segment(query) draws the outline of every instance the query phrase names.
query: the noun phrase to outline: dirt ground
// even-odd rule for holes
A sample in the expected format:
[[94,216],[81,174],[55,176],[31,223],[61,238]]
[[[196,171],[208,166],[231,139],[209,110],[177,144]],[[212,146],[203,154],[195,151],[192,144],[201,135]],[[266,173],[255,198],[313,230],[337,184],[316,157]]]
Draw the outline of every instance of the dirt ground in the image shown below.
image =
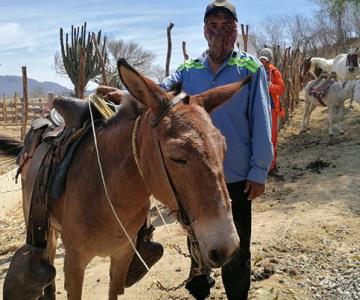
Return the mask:
[[[360,106],[355,104],[354,109],[350,110],[346,107],[343,126],[346,133],[330,140],[327,135],[327,115],[321,107],[316,109],[311,120],[312,131],[299,135],[303,104],[302,102],[291,122],[280,134],[279,157],[280,172],[284,175],[284,180],[269,179],[265,195],[255,201],[253,208],[252,263],[253,272],[252,277],[251,299],[360,299],[360,168]],[[153,282],[158,279],[165,287],[171,288],[180,284],[187,278],[189,267],[189,259],[182,256],[168,246],[171,240],[164,225],[156,218],[155,222],[156,228],[154,238],[165,245],[165,255],[142,281],[125,291],[121,299],[193,299],[184,288],[173,291],[164,291],[157,288]],[[9,213],[7,217],[0,220],[0,290],[2,295],[2,285],[13,251],[24,242],[24,227],[20,207]],[[83,292],[83,300],[107,299],[109,275],[108,275],[109,263],[107,259],[97,258],[87,267]],[[60,243],[56,259],[57,277],[57,299],[66,299],[66,293],[63,287],[64,277],[62,269],[64,251]],[[168,228],[175,243],[185,250],[185,237],[179,225],[169,221]],[[213,270],[216,283],[209,299],[226,299],[219,270]],[[14,137],[17,133],[1,126],[1,133],[8,133]]]

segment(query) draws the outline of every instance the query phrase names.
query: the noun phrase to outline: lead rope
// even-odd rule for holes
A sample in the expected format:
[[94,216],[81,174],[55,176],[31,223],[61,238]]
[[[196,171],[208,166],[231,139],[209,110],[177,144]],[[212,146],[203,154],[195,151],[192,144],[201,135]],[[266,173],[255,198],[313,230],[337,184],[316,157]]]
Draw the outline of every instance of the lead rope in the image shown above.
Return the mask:
[[[185,257],[190,257],[190,254],[184,253],[178,245],[176,245],[173,239],[168,226],[160,209],[156,202],[152,194],[150,197],[151,201],[155,206],[168,234],[171,243],[167,243],[167,247],[174,249],[181,255]],[[138,156],[136,139],[136,135],[141,119],[141,115],[137,117],[134,125],[132,133],[132,148],[133,156],[139,172],[142,178],[144,183],[145,183],[144,175],[142,170],[140,166],[139,156]],[[158,290],[159,289],[166,292],[175,291],[185,286],[186,284],[191,278],[187,278],[181,283],[174,287],[167,287],[163,286],[161,282],[157,281],[152,282],[157,286]]]
[[[149,275],[153,282],[152,281],[151,288],[154,284],[161,290],[168,292],[177,290],[183,287],[188,282],[186,280],[177,286],[169,288],[165,287],[157,280],[153,277],[148,266],[137,250],[136,247],[118,216],[110,199],[107,188],[102,169],[102,165],[101,162],[98,148],[93,116],[91,108],[91,103],[92,102],[88,101],[89,105],[90,114],[92,130],[94,141],[95,149],[101,177],[106,196],[114,216],[120,226],[128,239],[135,253],[139,259],[146,269]],[[133,135],[136,134],[137,127],[139,126],[140,116],[136,120],[133,131]],[[138,163],[138,159],[135,159],[137,165]],[[134,138],[132,142],[134,144]],[[162,216],[162,220],[165,221]],[[142,175],[142,172],[139,173]]]
[[99,167],[101,178],[105,192],[107,200],[115,218],[125,234],[125,235],[128,239],[134,251],[148,272],[149,272],[150,269],[137,250],[136,247],[133,242],[126,229],[117,215],[117,214],[111,201],[109,196],[108,191],[104,177],[103,172],[103,170],[100,158],[97,141],[94,123],[94,120],[92,111],[91,106],[91,102],[88,100],[90,114],[91,120],[92,131],[94,140],[95,150]]
[[[186,253],[183,252],[178,245],[176,245],[171,234],[162,212],[157,204],[153,195],[150,196],[151,201],[155,206],[164,225],[171,243],[167,243],[167,246],[174,249],[180,254],[185,257],[190,257],[190,255]],[[140,166],[139,158],[137,150],[136,135],[140,122],[141,116],[138,116],[135,122],[132,133],[132,146],[133,156],[138,169],[141,176],[144,182],[145,182],[144,175]]]

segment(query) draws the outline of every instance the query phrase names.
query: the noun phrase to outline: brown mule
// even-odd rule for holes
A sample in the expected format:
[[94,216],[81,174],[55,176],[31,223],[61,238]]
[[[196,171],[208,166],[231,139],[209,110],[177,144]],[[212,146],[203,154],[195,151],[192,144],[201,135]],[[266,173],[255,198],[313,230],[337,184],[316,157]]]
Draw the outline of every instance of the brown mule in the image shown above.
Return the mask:
[[[244,82],[237,82],[193,96],[175,96],[162,90],[157,84],[140,74],[124,61],[120,59],[118,66],[120,77],[130,93],[136,99],[125,99],[116,115],[109,120],[97,125],[96,132],[97,142],[101,165],[109,197],[117,216],[125,227],[133,242],[138,232],[145,221],[149,210],[149,198],[151,194],[173,211],[177,211],[184,222],[184,226],[194,234],[205,262],[210,267],[219,267],[226,263],[239,245],[239,238],[236,232],[232,217],[230,200],[226,187],[223,171],[223,159],[226,147],[224,138],[213,125],[208,113],[223,103],[241,88]],[[117,299],[117,295],[124,293],[126,277],[134,252],[112,211],[101,181],[93,135],[88,134],[77,150],[71,166],[67,175],[66,188],[61,198],[50,203],[52,229],[48,241],[50,262],[54,260],[56,245],[53,230],[57,229],[61,234],[65,250],[64,270],[65,274],[65,286],[70,300],[81,299],[84,271],[89,262],[96,256],[111,256],[109,300]],[[21,173],[23,180],[28,180],[26,164]],[[138,167],[134,158],[135,149],[139,158]],[[135,119],[139,127],[134,131]]]

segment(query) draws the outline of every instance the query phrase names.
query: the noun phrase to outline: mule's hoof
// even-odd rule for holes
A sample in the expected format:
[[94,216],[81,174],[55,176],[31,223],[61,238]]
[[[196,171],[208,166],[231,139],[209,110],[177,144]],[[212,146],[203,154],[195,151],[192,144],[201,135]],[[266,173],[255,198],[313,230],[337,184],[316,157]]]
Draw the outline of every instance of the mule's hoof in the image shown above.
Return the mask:
[[339,134],[342,135],[346,134],[345,133],[344,130],[339,130]]

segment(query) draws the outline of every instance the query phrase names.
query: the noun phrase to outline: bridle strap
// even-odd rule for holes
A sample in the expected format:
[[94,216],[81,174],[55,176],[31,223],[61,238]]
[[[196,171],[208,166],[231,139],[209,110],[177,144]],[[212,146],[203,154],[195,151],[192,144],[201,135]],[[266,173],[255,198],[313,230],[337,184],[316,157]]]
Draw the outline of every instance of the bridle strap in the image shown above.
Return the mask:
[[171,108],[184,99],[188,96],[185,92],[180,92],[180,93],[170,100],[162,103],[165,103],[162,110],[156,114],[154,118],[151,123],[151,126],[154,127],[162,120],[165,115],[169,112]]
[[182,203],[181,203],[179,194],[176,188],[168,170],[165,163],[165,159],[159,140],[155,137],[155,133],[153,136],[154,138],[154,142],[157,148],[157,152],[159,153],[160,158],[159,160],[161,164],[162,173],[165,175],[166,181],[169,187],[172,194],[172,197],[176,200],[179,210],[179,214],[180,220],[184,226],[189,227],[191,228],[190,224],[191,222],[183,207]]

